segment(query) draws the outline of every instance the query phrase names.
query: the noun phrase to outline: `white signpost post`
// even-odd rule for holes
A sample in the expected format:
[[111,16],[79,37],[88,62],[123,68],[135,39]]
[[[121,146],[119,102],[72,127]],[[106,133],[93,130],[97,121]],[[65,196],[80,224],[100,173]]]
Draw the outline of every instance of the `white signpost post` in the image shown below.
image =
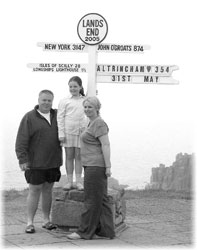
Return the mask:
[[77,28],[78,35],[83,43],[46,43],[40,42],[36,45],[43,48],[44,51],[67,52],[81,52],[88,53],[88,64],[70,63],[31,63],[27,64],[28,67],[33,69],[33,72],[52,72],[75,73],[88,73],[88,86],[87,92],[88,96],[95,96],[97,89],[96,84],[99,83],[144,84],[178,84],[179,82],[171,77],[174,70],[178,70],[178,66],[174,65],[130,65],[120,64],[122,65],[114,64],[97,64],[98,53],[106,52],[115,53],[144,53],[145,50],[150,49],[150,45],[130,44],[105,44],[101,42],[106,38],[108,31],[108,25],[104,17],[96,13],[91,13],[82,17],[79,22]]

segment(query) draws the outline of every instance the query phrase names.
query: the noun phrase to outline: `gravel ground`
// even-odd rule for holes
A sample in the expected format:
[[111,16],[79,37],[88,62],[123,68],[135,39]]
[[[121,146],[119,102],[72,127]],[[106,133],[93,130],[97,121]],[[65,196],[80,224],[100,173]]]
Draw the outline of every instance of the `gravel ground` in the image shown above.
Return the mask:
[[[129,246],[131,245],[139,247],[162,246],[190,247],[195,244],[194,233],[194,210],[193,201],[189,194],[155,191],[126,191],[125,196],[127,209],[125,222],[127,227],[124,231],[119,234],[115,240],[109,241],[100,241],[95,244],[98,246],[107,244],[107,246],[115,245],[118,246]],[[27,190],[20,191],[13,191],[4,192],[2,196],[2,214],[3,216],[1,222],[3,244],[5,247],[16,246],[20,248],[25,248],[28,246],[46,246],[50,243],[59,248],[69,244],[69,246],[81,247],[92,246],[95,241],[78,241],[72,242],[67,239],[56,232],[47,232],[41,229],[42,219],[42,214],[40,204],[35,219],[35,224],[38,229],[37,230],[41,234],[35,234],[30,238],[23,232],[26,224],[26,202]]]

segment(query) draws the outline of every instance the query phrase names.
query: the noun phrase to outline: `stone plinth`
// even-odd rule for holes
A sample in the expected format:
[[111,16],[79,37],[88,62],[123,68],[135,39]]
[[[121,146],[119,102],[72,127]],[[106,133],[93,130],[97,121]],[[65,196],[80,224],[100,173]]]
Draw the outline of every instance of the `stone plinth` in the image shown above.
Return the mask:
[[[52,207],[52,222],[58,225],[58,226],[74,228],[72,227],[78,227],[80,223],[80,221],[81,215],[83,211],[84,193],[83,191],[79,191],[74,189],[75,190],[65,191],[61,190],[57,191],[54,192],[54,197]],[[113,214],[114,228],[116,229],[120,227],[120,228],[124,228],[125,225],[124,222],[126,215],[126,202],[123,196],[124,196],[124,190],[117,190],[109,189],[108,191],[109,201]]]

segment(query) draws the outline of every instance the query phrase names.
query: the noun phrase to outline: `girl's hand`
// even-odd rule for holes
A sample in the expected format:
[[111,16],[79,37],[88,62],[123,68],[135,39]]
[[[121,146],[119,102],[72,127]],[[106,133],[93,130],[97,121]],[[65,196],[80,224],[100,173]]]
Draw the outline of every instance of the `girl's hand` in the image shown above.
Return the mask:
[[66,138],[64,137],[60,137],[59,140],[61,143],[65,143],[66,142]]
[[82,134],[85,129],[85,127],[80,127],[79,130],[80,135],[81,134],[81,132]]
[[106,168],[106,169],[105,173],[107,177],[110,177],[112,173],[111,172],[111,168]]

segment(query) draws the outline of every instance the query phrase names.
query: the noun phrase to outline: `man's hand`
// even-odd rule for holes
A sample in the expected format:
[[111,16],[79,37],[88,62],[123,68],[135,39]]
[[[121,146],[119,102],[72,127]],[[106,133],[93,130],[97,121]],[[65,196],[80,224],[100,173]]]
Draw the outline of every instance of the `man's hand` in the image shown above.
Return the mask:
[[19,166],[21,170],[21,171],[25,171],[25,170],[29,169],[29,163],[27,162],[28,163],[19,164]]

